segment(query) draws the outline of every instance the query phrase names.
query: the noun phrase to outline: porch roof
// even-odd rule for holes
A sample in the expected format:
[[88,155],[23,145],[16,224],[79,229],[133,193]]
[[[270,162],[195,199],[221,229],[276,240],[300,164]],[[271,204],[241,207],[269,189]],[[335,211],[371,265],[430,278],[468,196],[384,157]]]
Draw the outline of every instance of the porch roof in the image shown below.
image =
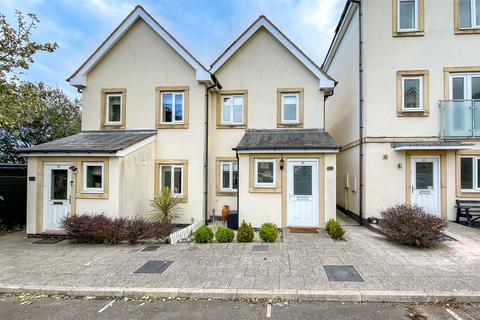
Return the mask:
[[53,141],[26,148],[21,150],[21,153],[25,154],[40,153],[114,153],[118,151],[123,150],[148,138],[156,134],[157,130],[109,130],[107,131],[83,131],[77,134]]
[[422,142],[392,142],[391,146],[395,151],[410,150],[454,150],[471,149],[475,146],[474,144],[464,143],[457,141],[424,141]]
[[318,129],[248,129],[237,146],[232,150],[241,151],[247,151],[264,150],[268,151],[285,150],[299,151],[304,150],[335,151],[341,148],[335,141],[329,133],[324,130]]

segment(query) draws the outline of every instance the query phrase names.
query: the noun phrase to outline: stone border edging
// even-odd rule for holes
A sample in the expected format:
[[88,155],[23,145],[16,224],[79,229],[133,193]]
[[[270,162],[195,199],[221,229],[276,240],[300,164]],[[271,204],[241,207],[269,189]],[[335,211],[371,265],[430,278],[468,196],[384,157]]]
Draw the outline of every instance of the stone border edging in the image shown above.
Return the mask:
[[50,295],[55,294],[80,297],[88,296],[105,297],[121,297],[140,298],[145,296],[162,298],[171,297],[187,297],[221,299],[253,298],[262,299],[273,299],[280,297],[290,300],[297,301],[373,302],[389,302],[404,303],[415,302],[424,303],[455,299],[463,302],[480,303],[480,291],[459,292],[455,291],[420,292],[400,291],[375,291],[353,290],[346,291],[338,290],[285,290],[277,289],[269,290],[247,289],[212,289],[190,288],[132,288],[110,287],[103,288],[83,287],[37,286],[0,286],[0,293],[30,293]]

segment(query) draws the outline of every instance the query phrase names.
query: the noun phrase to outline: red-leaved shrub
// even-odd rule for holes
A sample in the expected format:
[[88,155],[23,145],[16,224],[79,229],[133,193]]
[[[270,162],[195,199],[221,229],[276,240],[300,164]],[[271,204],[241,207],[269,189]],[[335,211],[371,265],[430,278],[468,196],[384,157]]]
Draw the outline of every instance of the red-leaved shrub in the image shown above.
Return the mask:
[[389,208],[380,212],[381,219],[379,224],[382,232],[389,238],[400,243],[417,247],[432,247],[440,242],[442,233],[446,227],[446,223],[439,218],[427,213],[421,206],[413,206],[406,204],[400,204]]
[[103,214],[85,214],[81,215],[71,215],[66,217],[63,222],[65,229],[72,238],[72,241],[78,243],[98,243],[115,244],[125,242],[135,244],[141,241],[152,240],[165,240],[174,229],[174,225],[170,223],[163,223],[149,220],[139,217],[130,219],[122,218],[112,218],[108,217]]

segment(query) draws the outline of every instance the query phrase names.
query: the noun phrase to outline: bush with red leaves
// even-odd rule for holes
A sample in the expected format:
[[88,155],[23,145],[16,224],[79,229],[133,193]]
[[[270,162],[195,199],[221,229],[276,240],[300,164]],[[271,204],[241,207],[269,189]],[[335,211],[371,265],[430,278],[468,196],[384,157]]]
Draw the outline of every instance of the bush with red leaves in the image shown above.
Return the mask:
[[406,204],[400,204],[389,208],[380,212],[381,217],[380,224],[381,231],[389,238],[400,243],[411,246],[428,248],[437,245],[441,240],[442,231],[446,228],[446,223],[439,218],[427,213],[421,206],[413,206]]
[[81,215],[70,215],[65,218],[63,222],[65,229],[72,238],[72,242],[79,243],[97,243],[116,244],[124,242],[135,244],[141,241],[154,240],[159,240],[164,241],[174,229],[174,225],[170,223],[163,223],[154,221],[150,221],[139,217],[131,219],[121,218],[114,218],[108,217],[103,214],[85,214]]

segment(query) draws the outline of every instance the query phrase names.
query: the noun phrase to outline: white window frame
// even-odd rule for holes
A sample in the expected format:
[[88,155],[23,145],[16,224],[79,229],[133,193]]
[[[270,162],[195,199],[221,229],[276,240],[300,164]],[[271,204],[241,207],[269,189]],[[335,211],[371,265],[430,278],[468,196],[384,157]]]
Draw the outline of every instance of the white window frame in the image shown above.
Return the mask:
[[[104,193],[105,181],[104,162],[93,162],[87,161],[89,162],[83,162],[83,172],[82,176],[83,180],[83,192],[86,193]],[[88,188],[87,185],[87,167],[89,167],[90,166],[101,166],[102,171],[101,172],[101,176],[102,180],[101,181],[102,187],[100,188]]]
[[480,193],[480,186],[478,180],[478,170],[480,169],[478,165],[478,160],[480,160],[480,156],[470,155],[460,156],[460,164],[459,162],[460,168],[460,177],[458,177],[460,180],[460,188],[461,186],[461,159],[465,158],[472,159],[473,159],[472,173],[472,177],[473,183],[472,182],[473,189],[461,189],[462,192],[475,192]]
[[[423,99],[424,93],[424,76],[420,75],[421,76],[402,76],[402,90],[401,94],[402,100],[402,111],[405,112],[419,112],[424,111]],[[417,108],[405,108],[405,80],[419,80],[419,107]]]
[[415,2],[415,11],[414,28],[401,29],[400,25],[401,21],[401,17],[400,4],[402,2],[411,1],[413,0],[397,0],[397,28],[398,32],[412,32],[419,31],[419,0],[414,0]]
[[[164,187],[162,169],[164,167],[171,167],[171,174],[170,172],[171,177],[170,180],[173,185],[170,185],[170,190],[172,194],[176,197],[183,197],[184,189],[185,188],[184,183],[184,166],[180,164],[163,164],[161,165],[160,166],[160,172],[159,170],[160,178],[159,176],[160,184],[160,190]],[[180,168],[181,170],[181,191],[180,193],[176,193],[174,189],[174,176],[175,168]]]
[[460,0],[458,3],[458,26],[460,30],[480,29],[480,21],[477,21],[476,16],[476,0],[470,0],[470,22],[471,26],[469,27],[461,27],[460,22],[460,9],[461,11]]
[[[105,122],[106,125],[121,125],[123,120],[122,118],[123,116],[123,94],[121,93],[106,93],[105,95],[106,103]],[[110,101],[110,97],[119,97],[120,99],[120,120],[118,121],[110,121],[109,119]]]
[[[162,124],[184,124],[185,114],[185,94],[184,92],[174,91],[171,92],[163,91],[161,93],[160,101],[161,123]],[[164,102],[163,104],[164,99],[164,95],[168,95],[166,94],[171,94],[172,96],[172,121],[169,122],[164,120]],[[176,108],[175,97],[177,96],[182,96],[182,120],[175,120]]]
[[[243,125],[245,122],[245,99],[244,95],[222,95],[221,98],[221,124],[228,125]],[[239,96],[242,100],[242,121],[240,122],[234,122],[234,98],[239,98]],[[230,107],[230,115],[229,120],[225,121],[223,116],[224,114],[223,105],[224,107],[224,99],[229,97],[231,102]]]
[[472,90],[471,85],[472,87],[472,78],[475,77],[480,77],[480,72],[472,72],[468,73],[450,73],[449,76],[449,96],[452,101],[453,99],[453,79],[456,78],[463,78],[464,80],[464,97],[468,97],[463,99],[464,100],[471,100]]
[[[233,188],[234,167],[238,163],[235,161],[221,161],[220,164],[220,191],[225,192],[236,192],[238,188]],[[229,187],[224,189],[223,184],[223,166],[228,164],[229,168],[229,178],[230,176],[229,183]],[[238,165],[237,167],[237,176],[238,174]]]
[[[281,123],[284,124],[295,124],[299,123],[299,111],[300,105],[299,101],[300,97],[299,93],[282,93],[281,96]],[[284,98],[287,96],[295,96],[296,98],[296,119],[294,120],[285,120],[284,118],[285,110]]]
[[[262,188],[275,188],[277,185],[276,176],[277,174],[276,169],[277,171],[276,159],[273,159],[264,158],[260,159],[255,159],[254,166],[254,181],[255,187]],[[266,162],[273,163],[273,182],[271,183],[262,183],[258,182],[258,164],[261,162]]]

